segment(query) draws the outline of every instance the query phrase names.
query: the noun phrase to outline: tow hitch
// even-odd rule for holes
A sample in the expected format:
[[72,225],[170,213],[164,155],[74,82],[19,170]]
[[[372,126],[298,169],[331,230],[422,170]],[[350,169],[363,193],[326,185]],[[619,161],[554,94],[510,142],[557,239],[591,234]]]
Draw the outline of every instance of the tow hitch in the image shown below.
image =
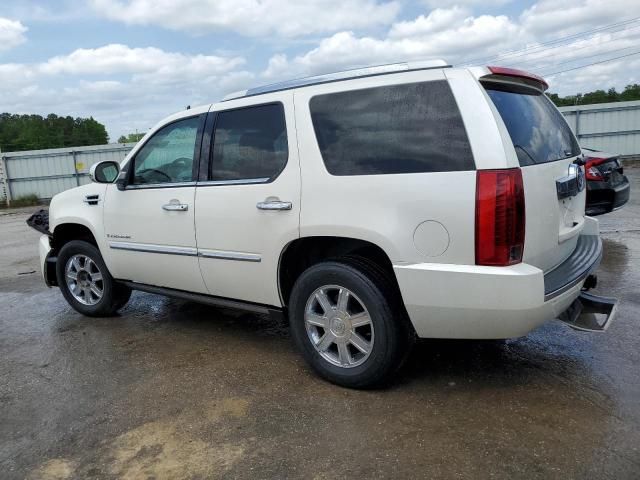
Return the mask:
[[606,330],[616,314],[618,300],[614,298],[598,296],[582,291],[579,297],[571,304],[569,308],[557,318],[566,323],[571,327],[577,330],[593,332],[602,332]]

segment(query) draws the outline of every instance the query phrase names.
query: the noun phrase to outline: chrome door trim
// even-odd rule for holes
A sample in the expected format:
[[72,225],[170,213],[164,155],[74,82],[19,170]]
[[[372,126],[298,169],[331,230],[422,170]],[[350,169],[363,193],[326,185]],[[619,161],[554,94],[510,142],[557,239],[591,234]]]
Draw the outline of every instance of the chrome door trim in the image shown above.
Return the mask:
[[154,253],[187,256],[197,256],[198,252],[196,248],[190,247],[171,246],[151,244],[112,241],[108,243],[111,249],[131,251],[150,253]]
[[164,183],[144,184],[130,184],[125,187],[125,190],[155,189],[169,188],[188,187],[192,187],[196,186],[196,182],[192,181],[187,182],[168,182]]
[[222,251],[218,250],[214,250],[198,249],[198,256],[203,258],[207,258],[227,260],[231,260],[251,262],[261,262],[261,255],[257,254],[242,252]]
[[218,180],[198,181],[196,186],[208,186],[231,185],[258,184],[265,183],[269,182],[270,178],[266,177],[266,178],[243,179],[229,180]]

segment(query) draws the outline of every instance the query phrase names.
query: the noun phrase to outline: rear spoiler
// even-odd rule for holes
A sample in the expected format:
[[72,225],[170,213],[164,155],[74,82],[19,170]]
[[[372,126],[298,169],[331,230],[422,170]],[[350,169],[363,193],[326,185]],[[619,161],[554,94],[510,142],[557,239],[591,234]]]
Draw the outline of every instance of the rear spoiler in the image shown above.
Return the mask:
[[547,90],[549,86],[545,79],[535,74],[521,70],[512,68],[495,66],[489,66],[485,67],[473,67],[469,69],[480,82],[486,82],[508,84],[516,86],[533,88],[539,92],[543,92]]

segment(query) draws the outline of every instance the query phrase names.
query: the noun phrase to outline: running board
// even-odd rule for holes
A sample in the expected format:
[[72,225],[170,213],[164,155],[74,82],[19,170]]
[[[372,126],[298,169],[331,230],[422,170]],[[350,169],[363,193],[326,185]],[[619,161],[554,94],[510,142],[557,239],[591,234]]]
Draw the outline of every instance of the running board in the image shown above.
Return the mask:
[[134,290],[195,302],[219,307],[245,311],[260,314],[265,314],[274,318],[283,319],[283,310],[276,307],[259,304],[209,295],[190,292],[174,289],[144,284],[128,281],[119,280],[118,282]]
[[592,332],[602,332],[606,330],[616,315],[618,300],[614,298],[597,296],[583,291],[577,299],[571,304],[569,308],[557,318],[576,330]]

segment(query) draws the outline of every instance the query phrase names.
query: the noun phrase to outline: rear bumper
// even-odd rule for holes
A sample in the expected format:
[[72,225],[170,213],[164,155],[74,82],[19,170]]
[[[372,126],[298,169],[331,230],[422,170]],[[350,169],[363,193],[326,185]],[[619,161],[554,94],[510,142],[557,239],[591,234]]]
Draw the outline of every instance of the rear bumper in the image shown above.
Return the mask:
[[602,245],[598,235],[579,238],[580,245],[568,259],[555,269],[545,275],[539,268],[526,264],[520,264],[507,267],[489,267],[469,265],[430,264],[396,265],[394,268],[406,309],[418,335],[425,338],[451,338],[488,339],[509,338],[522,336],[549,320],[557,318],[570,307],[579,295],[587,276],[598,266],[602,253]]
[[602,257],[602,241],[598,235],[579,235],[577,243],[574,252],[563,262],[555,268],[544,275],[545,301],[551,300],[553,298],[570,289],[577,284],[583,282],[587,275],[598,267]]

